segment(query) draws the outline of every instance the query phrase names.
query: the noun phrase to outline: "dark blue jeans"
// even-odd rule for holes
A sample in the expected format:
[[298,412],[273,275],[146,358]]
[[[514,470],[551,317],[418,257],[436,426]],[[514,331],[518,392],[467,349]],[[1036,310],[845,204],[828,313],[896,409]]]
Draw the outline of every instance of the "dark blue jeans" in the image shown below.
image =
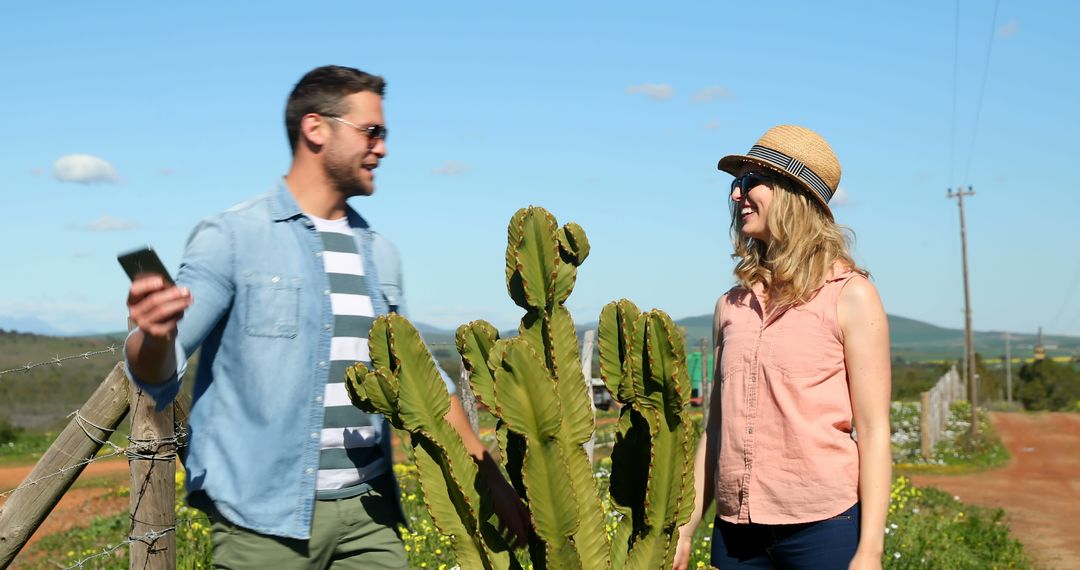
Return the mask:
[[765,569],[846,569],[855,553],[859,540],[860,511],[858,503],[838,516],[817,522],[783,525],[745,524],[734,524],[715,519],[712,540],[711,563],[720,570],[756,568]]

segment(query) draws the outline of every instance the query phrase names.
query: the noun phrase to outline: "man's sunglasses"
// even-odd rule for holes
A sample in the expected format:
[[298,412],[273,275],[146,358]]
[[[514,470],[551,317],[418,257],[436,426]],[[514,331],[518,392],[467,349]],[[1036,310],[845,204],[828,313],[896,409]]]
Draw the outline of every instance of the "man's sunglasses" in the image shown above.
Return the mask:
[[759,185],[766,185],[771,187],[773,183],[773,178],[757,172],[747,172],[741,176],[737,177],[732,181],[730,189],[733,193],[737,187],[744,196],[751,189]]
[[327,118],[351,127],[364,134],[368,137],[371,142],[378,140],[386,141],[387,135],[387,129],[384,125],[378,124],[362,127],[355,124],[340,117],[330,115],[326,115]]

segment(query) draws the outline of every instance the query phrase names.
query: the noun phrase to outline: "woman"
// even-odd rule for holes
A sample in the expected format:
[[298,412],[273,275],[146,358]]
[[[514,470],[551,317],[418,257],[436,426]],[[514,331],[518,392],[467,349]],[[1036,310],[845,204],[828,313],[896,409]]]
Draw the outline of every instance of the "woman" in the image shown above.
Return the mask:
[[687,568],[692,538],[704,512],[714,499],[717,513],[712,536],[712,565],[721,568],[880,568],[891,478],[889,411],[891,380],[887,318],[876,290],[849,254],[843,228],[837,225],[827,204],[838,188],[841,167],[828,144],[812,130],[784,124],[771,129],[744,155],[730,155],[719,161],[719,169],[737,176],[731,186],[736,286],[719,298],[715,309],[713,332],[717,382],[711,398],[709,420],[695,460],[696,504],[690,523],[682,527],[673,569]]

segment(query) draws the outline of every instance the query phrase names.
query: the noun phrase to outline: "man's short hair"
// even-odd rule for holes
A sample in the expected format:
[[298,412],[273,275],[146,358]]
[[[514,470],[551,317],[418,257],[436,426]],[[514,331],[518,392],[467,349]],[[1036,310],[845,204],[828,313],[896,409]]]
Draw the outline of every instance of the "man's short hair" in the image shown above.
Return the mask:
[[294,154],[299,140],[301,118],[310,113],[330,116],[340,116],[348,113],[349,109],[343,99],[349,95],[360,92],[371,92],[383,97],[385,89],[385,81],[382,77],[374,75],[349,67],[330,65],[315,68],[304,75],[291,92],[286,106],[285,120],[290,146]]

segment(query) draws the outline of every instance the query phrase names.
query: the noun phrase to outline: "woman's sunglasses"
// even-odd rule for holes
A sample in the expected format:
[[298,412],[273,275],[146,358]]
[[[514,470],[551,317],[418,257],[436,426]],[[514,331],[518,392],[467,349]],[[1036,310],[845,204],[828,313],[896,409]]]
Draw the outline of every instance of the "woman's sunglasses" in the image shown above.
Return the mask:
[[763,174],[756,172],[747,172],[741,176],[737,177],[732,181],[730,191],[733,192],[738,188],[742,194],[746,194],[751,189],[759,185],[767,185],[771,187],[773,183],[773,179]]

